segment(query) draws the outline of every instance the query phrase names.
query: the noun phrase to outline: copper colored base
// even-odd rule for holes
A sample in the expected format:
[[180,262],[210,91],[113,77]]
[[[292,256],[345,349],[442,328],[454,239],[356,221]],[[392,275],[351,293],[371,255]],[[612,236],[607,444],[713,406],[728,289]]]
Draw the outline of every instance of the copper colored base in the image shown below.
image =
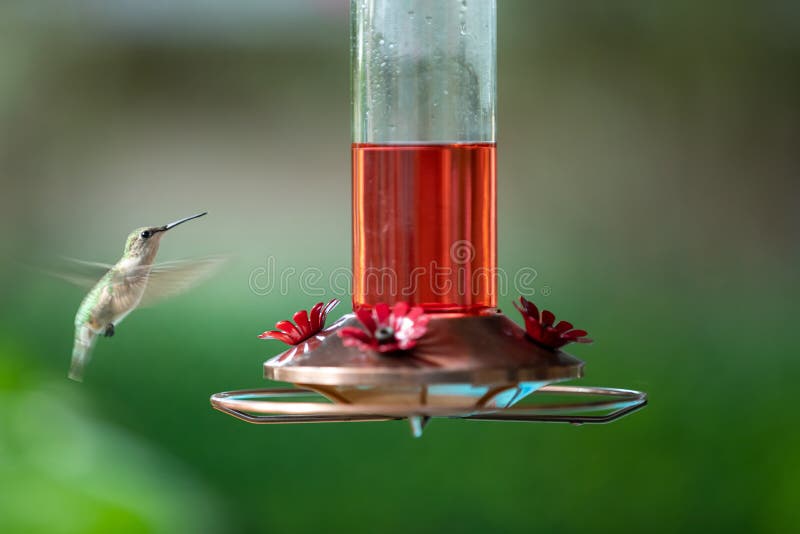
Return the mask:
[[500,386],[525,382],[551,382],[582,377],[584,362],[562,351],[552,351],[538,346],[526,338],[524,330],[501,313],[494,311],[484,315],[468,316],[448,314],[432,315],[428,327],[428,331],[413,350],[406,353],[384,354],[363,351],[356,347],[345,347],[336,331],[343,327],[360,325],[354,314],[349,314],[311,339],[267,361],[264,366],[265,378],[311,386],[398,386],[444,384],[466,384],[490,386]]
[[354,314],[349,314],[311,339],[264,363],[266,378],[288,382],[314,391],[339,404],[364,405],[417,406],[447,410],[480,407],[506,408],[546,384],[582,376],[583,362],[561,351],[553,351],[537,346],[525,337],[524,330],[496,310],[480,315],[431,314],[426,334],[412,351],[397,353],[378,353],[345,346],[336,331],[346,326],[360,326]]

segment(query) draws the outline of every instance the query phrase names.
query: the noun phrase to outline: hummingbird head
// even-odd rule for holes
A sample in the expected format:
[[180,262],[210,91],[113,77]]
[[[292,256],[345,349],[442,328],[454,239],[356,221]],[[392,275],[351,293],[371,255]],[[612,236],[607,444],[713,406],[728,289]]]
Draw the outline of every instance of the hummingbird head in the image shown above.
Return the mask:
[[125,256],[145,259],[152,261],[158,249],[161,238],[165,232],[185,222],[205,215],[208,212],[203,212],[198,214],[180,219],[162,226],[144,227],[139,228],[133,231],[127,238],[124,253]]

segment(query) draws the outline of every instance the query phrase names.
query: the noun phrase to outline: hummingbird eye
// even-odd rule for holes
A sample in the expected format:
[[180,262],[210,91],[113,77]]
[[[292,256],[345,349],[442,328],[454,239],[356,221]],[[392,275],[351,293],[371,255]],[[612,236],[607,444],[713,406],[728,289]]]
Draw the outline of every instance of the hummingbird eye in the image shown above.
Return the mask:
[[140,236],[144,239],[146,239],[150,238],[152,234],[151,233],[149,230],[144,230],[146,231],[141,232]]

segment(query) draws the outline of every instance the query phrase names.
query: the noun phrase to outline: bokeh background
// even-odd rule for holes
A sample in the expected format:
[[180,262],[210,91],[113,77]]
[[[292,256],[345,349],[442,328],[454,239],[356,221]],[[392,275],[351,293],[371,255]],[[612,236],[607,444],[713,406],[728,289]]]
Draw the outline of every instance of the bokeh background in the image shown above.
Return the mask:
[[[296,279],[266,295],[251,291],[248,276],[273,256],[279,269],[350,266],[348,8],[346,0],[3,1],[0,9],[0,532],[362,532],[663,531],[786,532],[800,527],[800,433],[792,404],[800,370],[796,336],[800,224],[800,9],[795,1],[750,2],[501,0],[499,4],[499,260],[503,269],[536,268],[537,302],[587,328],[598,342],[572,351],[587,361],[587,384],[645,389],[652,396],[649,408],[611,425],[582,427],[436,421],[415,441],[404,423],[257,427],[212,411],[207,396],[221,390],[264,386],[260,364],[281,349],[254,336],[317,298],[303,295]],[[211,214],[163,239],[160,259],[227,254],[231,258],[219,275],[191,293],[129,316],[112,340],[100,340],[84,384],[67,381],[74,313],[84,293],[40,272],[63,255],[111,263],[119,254],[128,231],[207,209]],[[510,310],[511,293],[500,304]]]

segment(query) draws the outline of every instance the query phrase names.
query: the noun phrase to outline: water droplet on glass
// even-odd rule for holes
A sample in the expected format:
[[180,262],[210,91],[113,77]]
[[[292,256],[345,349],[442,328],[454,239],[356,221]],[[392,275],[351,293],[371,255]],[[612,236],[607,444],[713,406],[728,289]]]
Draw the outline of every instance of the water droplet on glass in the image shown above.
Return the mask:
[[449,91],[445,89],[444,91],[443,89],[443,94],[445,95],[449,95]]
[[384,39],[380,39],[379,41],[379,45],[383,45],[385,43]]
[[431,24],[432,20],[432,18],[431,16],[427,16],[425,17],[425,21],[427,24]]

